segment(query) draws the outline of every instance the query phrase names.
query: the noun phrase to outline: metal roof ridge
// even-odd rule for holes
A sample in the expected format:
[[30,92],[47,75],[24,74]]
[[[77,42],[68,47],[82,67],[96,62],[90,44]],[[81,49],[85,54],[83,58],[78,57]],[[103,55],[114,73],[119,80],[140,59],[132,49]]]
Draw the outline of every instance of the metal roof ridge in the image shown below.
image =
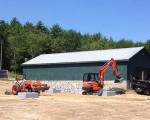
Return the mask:
[[[26,62],[22,63],[23,65],[28,64],[35,64],[56,63],[62,63],[79,62],[85,62],[83,55],[84,56],[86,57],[90,55],[89,54],[93,55],[94,56],[87,61],[95,61],[108,60],[108,56],[111,57],[113,53],[113,56],[115,51],[116,52],[119,54],[114,56],[115,58],[116,60],[120,60],[118,56],[121,53],[122,56],[124,54],[124,57],[121,57],[122,61],[124,59],[129,59],[134,55],[144,48],[145,47],[131,47],[129,48],[120,48],[110,49],[100,50],[84,51],[73,52],[59,53],[46,54],[42,54],[34,58],[33,58]],[[107,55],[106,54],[104,58],[105,59],[96,57],[97,53],[101,54],[102,56],[102,53],[108,54]],[[127,54],[126,54],[123,53],[127,50],[126,49],[128,50]],[[130,54],[130,50],[132,51]],[[68,59],[69,57],[69,61]]]
[[[55,55],[62,54],[67,54],[76,53],[87,52],[91,52],[102,51],[115,50],[121,49],[119,50],[123,49],[127,49],[138,48],[144,48],[144,46],[139,46],[141,47],[135,47],[121,48],[116,48],[108,49],[94,50],[81,51],[67,52],[61,53],[57,53],[43,54],[39,55],[39,56],[44,55],[52,55],[57,54]],[[37,56],[37,57],[38,57],[38,56]]]

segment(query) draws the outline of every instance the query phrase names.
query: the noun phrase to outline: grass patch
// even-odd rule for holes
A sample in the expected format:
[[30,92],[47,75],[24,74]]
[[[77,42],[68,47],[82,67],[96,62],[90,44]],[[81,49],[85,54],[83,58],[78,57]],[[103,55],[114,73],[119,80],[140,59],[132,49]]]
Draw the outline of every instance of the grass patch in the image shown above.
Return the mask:
[[19,79],[23,78],[23,75],[19,74],[15,74],[14,72],[8,72],[9,79],[10,78],[18,78]]

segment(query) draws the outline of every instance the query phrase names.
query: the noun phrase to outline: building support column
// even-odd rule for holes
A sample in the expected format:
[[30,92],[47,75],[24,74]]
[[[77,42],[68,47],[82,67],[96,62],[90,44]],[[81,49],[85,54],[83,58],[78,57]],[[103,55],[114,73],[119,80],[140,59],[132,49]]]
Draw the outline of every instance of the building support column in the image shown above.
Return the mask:
[[144,71],[142,69],[142,80],[144,80]]

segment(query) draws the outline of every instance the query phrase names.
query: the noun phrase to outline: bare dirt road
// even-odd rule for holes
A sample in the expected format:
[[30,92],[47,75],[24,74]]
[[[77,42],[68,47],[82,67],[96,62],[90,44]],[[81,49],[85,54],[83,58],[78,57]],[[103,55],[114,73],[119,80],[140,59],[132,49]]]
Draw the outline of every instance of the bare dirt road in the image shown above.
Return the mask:
[[94,120],[92,119],[101,120],[150,120],[150,96],[139,95],[135,93],[133,92],[135,91],[127,91],[126,94],[113,96],[111,97],[103,97],[91,95],[84,96],[79,94],[70,94],[65,93],[53,94],[43,93],[38,97],[40,98],[30,99],[21,99],[16,96],[12,95],[5,95],[4,92],[6,88],[10,89],[12,85],[12,81],[8,82],[9,81],[0,81],[0,120]]

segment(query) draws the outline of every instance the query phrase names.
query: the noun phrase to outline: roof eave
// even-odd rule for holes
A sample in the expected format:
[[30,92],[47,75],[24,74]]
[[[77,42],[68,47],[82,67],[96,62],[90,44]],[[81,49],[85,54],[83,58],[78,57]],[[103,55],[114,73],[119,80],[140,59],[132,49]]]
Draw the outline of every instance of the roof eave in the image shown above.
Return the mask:
[[[109,60],[102,60],[100,61],[89,61],[75,62],[67,62],[53,63],[44,63],[30,64],[21,64],[21,66],[36,66],[47,65],[51,65],[64,64],[78,64],[82,63],[80,64],[87,63],[92,63],[105,62]],[[123,59],[121,60],[115,60],[118,62],[129,61],[129,59]]]

